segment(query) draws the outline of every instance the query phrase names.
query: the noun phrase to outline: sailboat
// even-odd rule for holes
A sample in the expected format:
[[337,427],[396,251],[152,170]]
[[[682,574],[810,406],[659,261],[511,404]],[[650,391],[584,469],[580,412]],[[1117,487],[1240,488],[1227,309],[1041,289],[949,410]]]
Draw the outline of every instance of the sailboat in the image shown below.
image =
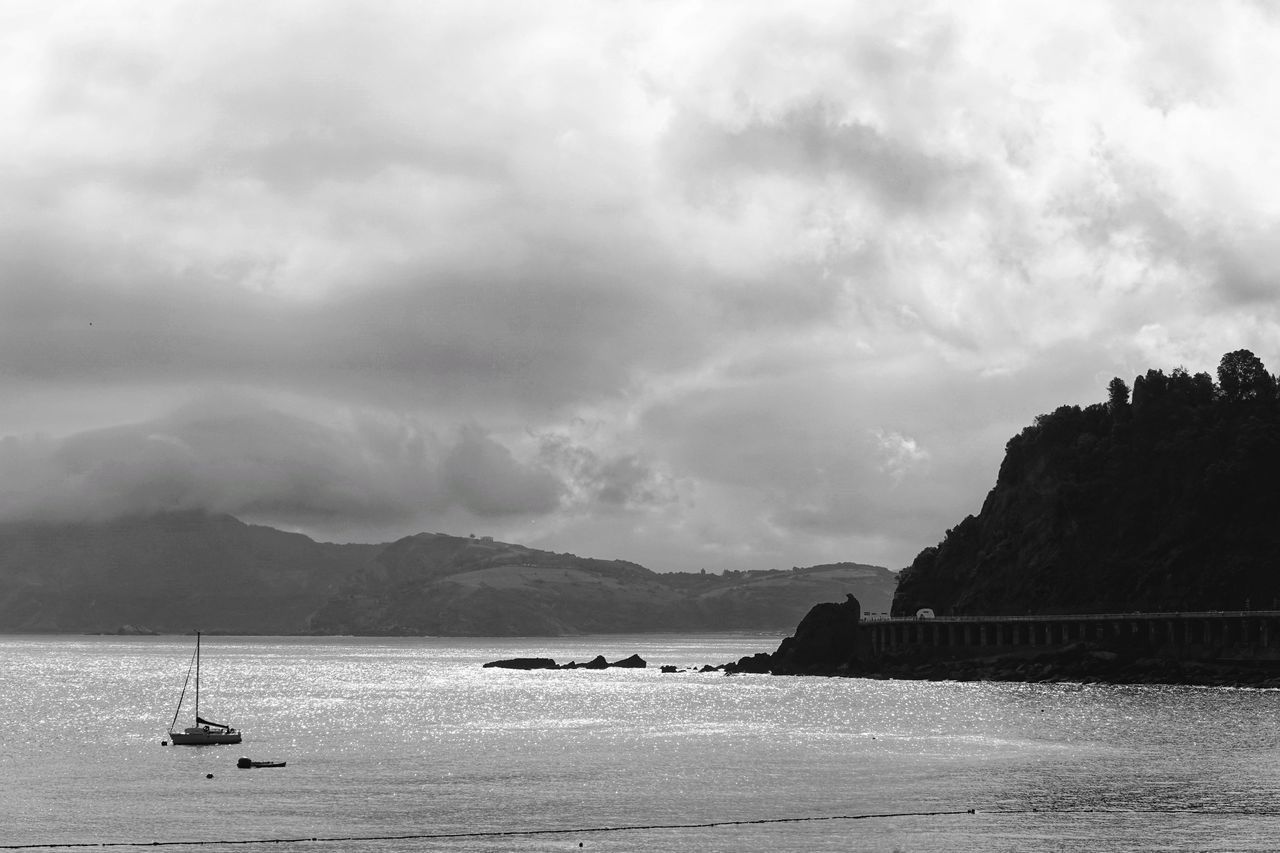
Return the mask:
[[[199,714],[200,666],[200,647],[201,633],[197,632],[196,648],[173,719],[169,728],[169,735],[173,745],[194,745],[237,744],[241,742],[241,733],[232,727],[204,719]],[[191,677],[193,668],[195,675],[195,724],[180,731],[175,729]]]

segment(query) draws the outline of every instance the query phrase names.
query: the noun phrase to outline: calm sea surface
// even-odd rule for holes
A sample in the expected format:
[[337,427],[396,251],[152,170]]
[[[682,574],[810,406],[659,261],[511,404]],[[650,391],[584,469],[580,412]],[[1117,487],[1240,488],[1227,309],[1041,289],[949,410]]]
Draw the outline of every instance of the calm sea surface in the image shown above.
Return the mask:
[[[647,636],[509,640],[208,637],[203,647],[202,714],[244,729],[243,745],[201,748],[161,746],[193,648],[193,637],[0,637],[0,845],[207,842],[175,850],[386,851],[767,851],[1280,850],[1280,691],[1144,687],[905,682],[658,672],[659,664],[693,667],[776,648],[779,636]],[[485,661],[528,654],[583,661],[601,653],[613,660],[638,652],[652,667],[644,670],[524,672],[481,668]],[[241,756],[287,762],[286,768],[237,770]]]

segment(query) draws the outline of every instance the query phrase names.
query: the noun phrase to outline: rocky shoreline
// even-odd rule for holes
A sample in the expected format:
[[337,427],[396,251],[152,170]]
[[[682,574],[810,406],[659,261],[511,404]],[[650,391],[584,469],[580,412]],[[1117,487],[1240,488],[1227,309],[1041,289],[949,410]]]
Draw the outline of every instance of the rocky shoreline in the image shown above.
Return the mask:
[[1128,656],[1091,644],[1082,643],[1051,651],[951,660],[924,660],[905,658],[878,662],[873,664],[809,662],[794,654],[785,654],[786,644],[777,653],[761,653],[718,667],[728,674],[745,673],[936,681],[982,681],[1127,685],[1165,685],[1280,689],[1280,667],[1275,665],[1200,661]]
[[[1090,644],[1078,644],[1053,651],[941,661],[903,659],[883,661],[875,664],[812,662],[799,659],[785,643],[778,653],[763,652],[728,663],[686,669],[664,664],[660,669],[664,673],[709,673],[860,678],[883,680],[970,681],[1126,685],[1156,685],[1280,689],[1280,669],[1273,665],[1255,665],[1125,656]],[[487,662],[482,667],[524,670],[602,670],[612,668],[646,668],[649,663],[636,654],[610,663],[602,654],[584,663],[573,661],[561,664],[550,658],[524,657]]]
[[775,651],[758,653],[718,667],[727,674],[746,673],[943,681],[986,681],[1128,685],[1143,684],[1280,689],[1280,661],[1201,660],[1156,656],[1149,651],[1097,642],[1078,642],[1056,648],[1027,648],[1016,651],[966,657],[939,656],[935,647],[925,654],[919,649],[869,660],[856,654],[860,610],[857,599],[850,594],[844,602],[815,605],[797,627],[794,635],[784,639]]

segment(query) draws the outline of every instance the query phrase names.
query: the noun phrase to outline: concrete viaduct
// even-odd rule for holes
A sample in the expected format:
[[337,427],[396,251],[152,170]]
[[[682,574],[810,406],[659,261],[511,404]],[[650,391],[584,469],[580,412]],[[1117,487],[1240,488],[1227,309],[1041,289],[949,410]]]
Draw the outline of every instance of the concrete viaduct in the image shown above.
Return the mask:
[[897,657],[919,657],[931,659],[957,659],[1061,648],[1077,643],[1095,643],[1111,649],[1153,657],[1208,661],[1280,661],[1280,611],[1181,612],[1021,616],[906,618],[862,618],[858,622],[855,657],[868,662]]

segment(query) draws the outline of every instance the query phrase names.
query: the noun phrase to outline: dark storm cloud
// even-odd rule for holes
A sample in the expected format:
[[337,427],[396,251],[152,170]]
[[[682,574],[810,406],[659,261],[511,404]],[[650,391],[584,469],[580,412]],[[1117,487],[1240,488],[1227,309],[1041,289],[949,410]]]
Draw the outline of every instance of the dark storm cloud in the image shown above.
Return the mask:
[[548,471],[521,465],[507,449],[475,427],[463,431],[442,462],[441,471],[448,493],[466,509],[481,517],[499,517],[509,515],[550,512],[558,507],[561,485]]
[[333,519],[404,525],[457,508],[481,519],[547,513],[557,507],[562,486],[548,470],[522,465],[504,447],[476,427],[442,438],[411,423],[369,420],[333,425],[279,410],[242,395],[223,395],[205,397],[158,421],[90,431],[58,439],[5,439],[0,445],[0,517],[9,520],[50,519],[79,520],[164,511],[200,509],[289,524],[315,525]]
[[878,128],[845,115],[841,106],[823,102],[795,105],[773,119],[755,115],[742,127],[726,126],[704,115],[681,115],[676,121],[668,138],[674,160],[687,176],[689,186],[713,193],[716,186],[733,185],[746,176],[786,175],[817,183],[844,178],[870,193],[889,211],[912,210],[951,202],[964,185],[975,180],[974,166],[921,150],[916,140],[894,139]]
[[95,255],[101,269],[89,269],[74,259],[84,253],[50,240],[18,246],[12,241],[7,288],[0,292],[0,355],[10,376],[69,385],[88,380],[163,382],[203,378],[222,381],[285,385],[385,404],[433,404],[471,413],[523,407],[552,411],[570,402],[610,395],[638,369],[663,369],[690,359],[706,346],[692,323],[697,301],[640,286],[601,265],[592,270],[587,248],[573,257],[533,259],[525,270],[495,272],[386,270],[381,283],[316,302],[247,291],[201,274],[162,280],[160,271],[146,268],[146,257]]

